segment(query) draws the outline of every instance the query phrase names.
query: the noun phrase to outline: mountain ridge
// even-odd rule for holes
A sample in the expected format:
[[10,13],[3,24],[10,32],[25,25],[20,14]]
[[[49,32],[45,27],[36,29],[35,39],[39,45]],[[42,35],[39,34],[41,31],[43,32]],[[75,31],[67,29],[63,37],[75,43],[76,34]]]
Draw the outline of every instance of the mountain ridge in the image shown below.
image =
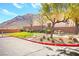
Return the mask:
[[38,19],[38,15],[36,14],[24,14],[26,15],[18,16],[17,16],[11,19],[0,24],[0,28],[8,28],[6,29],[12,28],[10,29],[14,28],[12,29],[16,28],[15,29],[19,28],[23,28],[24,26],[28,26],[33,23],[33,21],[37,20]]

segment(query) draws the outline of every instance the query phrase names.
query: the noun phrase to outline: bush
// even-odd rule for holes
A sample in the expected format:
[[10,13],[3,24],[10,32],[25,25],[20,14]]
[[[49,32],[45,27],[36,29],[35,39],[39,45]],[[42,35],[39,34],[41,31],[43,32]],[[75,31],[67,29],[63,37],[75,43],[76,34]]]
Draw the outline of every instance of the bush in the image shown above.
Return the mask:
[[22,29],[19,31],[23,32],[27,31]]
[[43,39],[46,39],[45,35],[44,37],[43,35]]
[[51,38],[47,38],[48,42],[50,39]]
[[42,33],[49,33],[51,31],[49,30],[45,29],[38,32]]
[[43,40],[41,37],[40,41],[42,42]]

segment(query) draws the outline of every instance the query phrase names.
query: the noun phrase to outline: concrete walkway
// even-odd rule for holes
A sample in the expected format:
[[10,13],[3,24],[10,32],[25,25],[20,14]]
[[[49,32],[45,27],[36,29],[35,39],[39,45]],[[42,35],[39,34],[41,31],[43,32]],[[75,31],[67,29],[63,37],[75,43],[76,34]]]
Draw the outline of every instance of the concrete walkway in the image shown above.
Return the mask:
[[[61,53],[63,51],[66,50],[68,51],[71,50],[71,51],[74,51],[78,53],[79,52],[79,48],[78,47],[75,47],[73,48],[73,47],[57,47],[57,46],[48,46],[48,45],[41,45],[41,44],[33,43],[22,39],[14,38],[14,37],[5,37],[5,38],[0,38],[0,56],[57,56],[57,55],[67,55],[67,54],[64,54],[65,52],[64,53]],[[62,51],[59,51],[59,50],[62,50]],[[69,52],[66,52],[69,53]],[[59,49],[59,50],[58,50]]]

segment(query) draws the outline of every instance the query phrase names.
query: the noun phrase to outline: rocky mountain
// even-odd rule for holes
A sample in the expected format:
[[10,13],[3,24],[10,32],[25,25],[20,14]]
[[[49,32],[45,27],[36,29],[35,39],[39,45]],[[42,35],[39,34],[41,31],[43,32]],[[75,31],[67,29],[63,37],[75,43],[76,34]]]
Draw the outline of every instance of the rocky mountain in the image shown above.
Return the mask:
[[20,28],[20,29],[24,27],[25,26],[30,26],[30,24],[34,24],[34,21],[38,20],[38,17],[40,16],[33,14],[28,14],[21,16],[17,16],[12,19],[7,21],[0,24],[0,28],[4,28],[5,30],[5,28],[10,29],[15,29]]
[[[38,21],[40,16],[36,14],[28,14],[21,16],[17,16],[12,19],[7,21],[0,24],[0,29],[21,29],[26,26],[30,26],[32,24],[37,26],[40,25]],[[54,26],[57,27],[71,27],[75,26],[73,22],[74,21],[69,21],[69,24],[63,23],[58,23]],[[49,22],[48,21],[48,23],[49,23]]]

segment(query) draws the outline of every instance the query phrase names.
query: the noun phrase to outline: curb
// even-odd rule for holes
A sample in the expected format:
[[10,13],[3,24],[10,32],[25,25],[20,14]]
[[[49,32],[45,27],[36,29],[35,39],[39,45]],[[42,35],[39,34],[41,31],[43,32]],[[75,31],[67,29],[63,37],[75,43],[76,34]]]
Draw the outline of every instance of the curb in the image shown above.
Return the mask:
[[35,43],[47,45],[54,46],[61,46],[66,47],[64,46],[73,47],[79,47],[79,44],[56,44],[43,42],[38,42],[26,39],[23,39],[34,43]]
[[[35,43],[45,45],[56,46],[68,47],[79,47],[79,44],[56,44],[44,42],[38,42],[26,39],[20,38],[18,39],[22,39],[25,40]],[[7,37],[11,37],[13,36],[9,36]],[[2,38],[1,36],[0,38]],[[15,38],[17,38],[16,36]]]

